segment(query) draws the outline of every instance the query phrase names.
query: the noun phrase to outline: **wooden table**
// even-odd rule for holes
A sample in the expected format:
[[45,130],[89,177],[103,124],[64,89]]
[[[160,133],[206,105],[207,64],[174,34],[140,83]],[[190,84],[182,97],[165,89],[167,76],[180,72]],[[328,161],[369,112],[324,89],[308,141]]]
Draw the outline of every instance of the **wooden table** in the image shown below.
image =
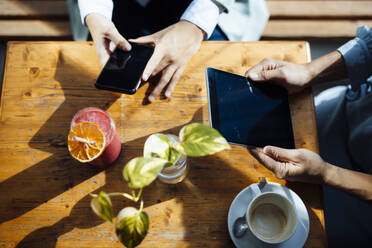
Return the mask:
[[[263,42],[251,43],[205,42],[186,68],[170,100],[163,99],[149,105],[144,105],[143,100],[149,84],[143,86],[135,96],[118,95],[95,89],[93,84],[100,70],[100,66],[92,43],[64,42],[12,42],[8,44],[1,104],[0,141],[0,247],[121,247],[115,236],[111,225],[102,221],[93,214],[89,206],[91,192],[121,192],[129,190],[121,175],[124,164],[132,158],[141,155],[144,142],[149,135],[156,132],[177,134],[181,127],[190,122],[208,123],[207,97],[204,72],[206,65],[241,74],[265,57],[270,57],[303,64],[310,59],[309,48],[307,42]],[[264,176],[270,181],[285,184],[251,157],[245,148],[233,145],[232,150],[221,152],[216,155],[202,158],[189,159],[190,171],[186,181],[177,185],[166,185],[156,180],[144,193],[145,208],[151,219],[149,234],[140,247],[233,247],[227,228],[227,215],[230,204],[239,191]],[[66,138],[71,118],[77,110],[88,106],[95,106],[107,110],[116,122],[123,146],[120,157],[114,165],[103,171],[75,162],[70,156],[66,147]],[[290,98],[296,146],[317,151],[317,137],[313,101],[310,90]],[[315,185],[301,184],[286,184],[301,196],[307,207],[311,221],[311,228],[306,247],[326,247],[321,188]],[[132,203],[122,199],[114,199],[115,212]]]

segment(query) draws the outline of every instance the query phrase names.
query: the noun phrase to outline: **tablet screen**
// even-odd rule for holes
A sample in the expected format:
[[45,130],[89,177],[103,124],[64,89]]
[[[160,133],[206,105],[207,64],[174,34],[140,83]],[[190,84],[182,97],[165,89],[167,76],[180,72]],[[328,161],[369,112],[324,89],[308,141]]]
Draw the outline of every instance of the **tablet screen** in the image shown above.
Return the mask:
[[216,128],[231,143],[261,147],[268,145],[272,145],[287,148],[294,148],[294,142],[290,112],[287,91],[282,87],[276,85],[265,83],[257,83],[249,82],[246,77],[219,70],[207,68],[207,79],[210,115],[212,127]]

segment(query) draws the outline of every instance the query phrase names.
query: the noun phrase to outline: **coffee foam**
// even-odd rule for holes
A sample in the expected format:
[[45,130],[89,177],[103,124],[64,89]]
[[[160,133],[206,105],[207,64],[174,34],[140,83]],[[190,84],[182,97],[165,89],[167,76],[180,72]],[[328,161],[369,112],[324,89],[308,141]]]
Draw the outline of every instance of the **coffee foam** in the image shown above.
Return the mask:
[[281,237],[284,233],[286,229],[287,223],[287,217],[282,209],[276,205],[271,203],[263,203],[257,205],[251,213],[250,217],[252,228],[256,233],[266,240],[275,240]]

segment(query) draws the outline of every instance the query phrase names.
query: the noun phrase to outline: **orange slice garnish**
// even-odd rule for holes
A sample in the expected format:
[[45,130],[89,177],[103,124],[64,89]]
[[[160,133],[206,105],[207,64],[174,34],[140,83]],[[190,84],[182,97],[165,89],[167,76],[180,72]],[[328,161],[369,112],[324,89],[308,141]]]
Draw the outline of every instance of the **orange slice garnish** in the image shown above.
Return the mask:
[[76,159],[82,163],[87,163],[92,161],[99,157],[103,152],[105,148],[106,144],[106,138],[105,134],[99,126],[93,123],[87,122],[81,122],[73,126],[70,131],[68,135],[68,148],[70,153],[72,157]]

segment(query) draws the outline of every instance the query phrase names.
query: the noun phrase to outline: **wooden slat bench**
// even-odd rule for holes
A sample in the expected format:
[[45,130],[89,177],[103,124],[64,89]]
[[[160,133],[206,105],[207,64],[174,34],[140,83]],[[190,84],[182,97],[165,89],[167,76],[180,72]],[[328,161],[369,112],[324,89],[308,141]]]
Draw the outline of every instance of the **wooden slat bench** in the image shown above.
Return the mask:
[[270,13],[270,19],[263,33],[263,38],[289,38],[293,39],[300,38],[347,38],[354,37],[358,26],[364,24],[368,26],[372,26],[372,1],[370,0],[283,0],[266,0]]
[[[364,24],[372,27],[372,0],[266,0],[271,16],[263,34],[264,39],[277,38],[284,39],[288,38],[292,39],[315,38],[346,38],[353,37],[357,26]],[[71,39],[72,35],[66,3],[66,0],[0,0],[0,38],[5,39],[36,38]]]
[[66,0],[0,0],[0,39],[4,40],[21,39],[56,39],[67,40],[72,39],[72,34],[66,2]]

